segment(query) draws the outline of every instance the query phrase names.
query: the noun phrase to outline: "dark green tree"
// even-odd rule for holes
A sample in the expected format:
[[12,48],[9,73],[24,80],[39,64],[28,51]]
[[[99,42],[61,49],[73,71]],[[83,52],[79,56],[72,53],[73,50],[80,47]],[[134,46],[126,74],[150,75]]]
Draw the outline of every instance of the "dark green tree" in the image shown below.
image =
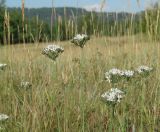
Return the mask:
[[3,42],[3,29],[4,15],[5,1],[6,0],[0,0],[0,44],[4,43]]

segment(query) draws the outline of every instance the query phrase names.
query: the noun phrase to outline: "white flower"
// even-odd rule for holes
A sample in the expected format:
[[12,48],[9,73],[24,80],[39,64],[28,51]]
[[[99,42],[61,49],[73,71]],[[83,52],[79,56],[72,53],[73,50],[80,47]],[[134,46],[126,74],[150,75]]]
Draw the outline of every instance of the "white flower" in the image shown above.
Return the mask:
[[0,121],[3,121],[8,119],[10,117],[8,115],[2,114],[0,112]]
[[42,54],[46,55],[47,56],[51,59],[54,60],[58,57],[60,53],[64,52],[64,49],[61,47],[57,45],[48,45],[47,47],[43,49]]
[[112,80],[111,81],[111,76],[109,72],[106,72],[105,74],[105,78],[110,84]]
[[70,41],[76,45],[81,47],[82,48],[83,48],[86,42],[90,39],[88,35],[84,34],[78,34]]
[[75,36],[74,39],[81,40],[85,39],[84,38],[84,35],[81,35],[79,34]]
[[118,79],[118,77],[122,77],[124,74],[124,72],[116,68],[114,68],[105,73],[105,79],[109,82],[115,81],[114,80],[115,78]]
[[109,70],[109,73],[113,75],[118,75],[123,76],[124,74],[124,72],[116,68],[112,68],[114,69]]
[[142,66],[144,65],[140,66],[136,69],[136,72],[140,73],[138,74],[149,72],[153,70],[154,69],[147,66]]
[[134,73],[134,71],[129,70],[125,70],[123,71],[124,75],[122,76],[129,77],[133,77]]
[[118,81],[124,77],[128,77],[127,78],[133,77],[134,73],[134,71],[128,70],[120,70],[116,68],[114,68],[105,73],[105,78],[109,83],[113,82],[117,82]]
[[0,132],[5,130],[5,128],[0,126]]
[[113,88],[109,91],[108,91],[101,95],[101,99],[102,98],[104,102],[109,103],[114,103],[112,104],[120,103],[121,99],[124,97],[125,93],[117,88]]
[[32,87],[32,84],[31,83],[26,81],[27,82],[23,81],[21,83],[21,87],[25,89],[28,89]]
[[0,69],[3,70],[7,65],[8,64],[0,64]]

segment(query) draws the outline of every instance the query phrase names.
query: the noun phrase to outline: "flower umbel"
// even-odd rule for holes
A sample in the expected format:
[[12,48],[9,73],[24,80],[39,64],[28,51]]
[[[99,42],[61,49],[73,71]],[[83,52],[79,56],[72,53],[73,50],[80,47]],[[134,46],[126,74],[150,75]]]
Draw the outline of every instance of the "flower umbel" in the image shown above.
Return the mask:
[[6,64],[0,64],[0,69],[3,70],[4,70],[4,68],[8,65]]
[[57,57],[58,57],[60,53],[64,52],[64,49],[61,47],[57,45],[48,45],[47,47],[43,49],[42,54],[47,56],[51,59],[55,61]]
[[116,68],[114,68],[105,73],[105,79],[110,83],[118,82],[120,79],[125,78],[130,78],[134,76],[134,71],[130,70],[120,70]]
[[101,95],[102,100],[107,103],[112,104],[120,103],[121,99],[125,96],[125,93],[117,88],[113,88],[109,91],[108,91]]
[[4,128],[0,126],[0,131],[4,130]]
[[21,88],[28,89],[32,87],[32,84],[31,83],[26,81],[27,82],[23,81],[21,83]]
[[123,73],[124,75],[122,76],[129,78],[134,76],[134,71],[128,70],[124,70]]
[[145,73],[147,73],[153,70],[153,68],[147,66],[141,65],[143,66],[139,66],[136,70],[136,72],[140,74]]
[[4,121],[8,119],[9,117],[9,116],[5,114],[1,114],[0,112],[0,121]]
[[90,38],[88,35],[84,34],[78,34],[70,41],[76,45],[81,47],[82,48],[83,48],[87,41],[91,39]]
[[112,83],[110,82],[118,81],[118,79],[124,75],[124,72],[116,68],[114,68],[105,73],[105,78],[108,82]]

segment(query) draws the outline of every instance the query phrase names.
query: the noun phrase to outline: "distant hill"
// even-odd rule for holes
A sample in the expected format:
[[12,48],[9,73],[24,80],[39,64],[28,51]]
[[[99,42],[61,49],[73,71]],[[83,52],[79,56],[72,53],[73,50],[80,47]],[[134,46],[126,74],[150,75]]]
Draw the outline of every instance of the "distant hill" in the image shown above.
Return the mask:
[[[56,20],[58,17],[59,15],[63,20],[64,18],[68,19],[72,19],[78,17],[80,17],[86,14],[90,14],[93,13],[97,15],[102,15],[102,13],[98,12],[90,12],[82,8],[65,7],[58,7],[53,9],[53,20]],[[38,16],[40,20],[42,20],[48,23],[49,25],[51,22],[51,20],[52,8],[26,8],[25,11],[25,16],[30,19]],[[123,12],[118,13],[112,12],[103,12],[103,16],[104,20],[112,21],[116,20],[117,21],[121,21],[126,19],[132,16],[132,14],[131,13]],[[21,8],[8,8],[9,13],[10,12],[15,11],[21,12]],[[138,14],[136,14],[134,18],[138,18]]]
[[[16,43],[21,43],[25,41],[26,43],[37,42],[49,41],[56,40],[68,40],[72,38],[74,34],[81,33],[86,33],[89,35],[94,35],[101,36],[99,35],[113,36],[128,35],[128,33],[135,34],[141,32],[146,32],[148,26],[145,20],[145,13],[141,12],[133,14],[126,12],[118,12],[120,13],[112,12],[91,12],[86,10],[82,8],[64,7],[60,7],[56,8],[25,8],[25,21],[22,23],[21,8],[7,8],[10,18],[10,23],[9,27],[7,22],[8,15],[4,18],[4,9],[0,14],[0,23],[6,23],[4,24],[0,24],[0,43],[4,44],[5,43]],[[10,27],[10,36],[8,35],[7,28]],[[52,19],[53,21],[52,26],[50,25]]]
[[[88,12],[84,9],[80,8],[66,7],[67,8],[61,7],[57,7],[59,8],[54,8],[53,11],[53,20],[57,19],[60,15],[63,20],[64,16],[68,19],[70,19],[77,16],[81,16],[87,13]],[[25,8],[25,16],[30,19],[34,17],[38,17],[36,16],[40,17],[38,18],[48,23],[50,23],[51,22],[52,8]],[[8,8],[9,13],[10,12],[15,11],[21,12],[21,8]]]

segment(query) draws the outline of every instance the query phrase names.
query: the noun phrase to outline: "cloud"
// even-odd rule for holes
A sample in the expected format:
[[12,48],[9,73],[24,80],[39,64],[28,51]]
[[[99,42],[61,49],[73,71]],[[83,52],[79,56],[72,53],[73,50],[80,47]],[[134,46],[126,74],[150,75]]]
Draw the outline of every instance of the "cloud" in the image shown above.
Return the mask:
[[106,8],[106,6],[101,4],[91,4],[93,5],[89,5],[82,7],[88,11],[98,11],[96,12],[104,11]]

